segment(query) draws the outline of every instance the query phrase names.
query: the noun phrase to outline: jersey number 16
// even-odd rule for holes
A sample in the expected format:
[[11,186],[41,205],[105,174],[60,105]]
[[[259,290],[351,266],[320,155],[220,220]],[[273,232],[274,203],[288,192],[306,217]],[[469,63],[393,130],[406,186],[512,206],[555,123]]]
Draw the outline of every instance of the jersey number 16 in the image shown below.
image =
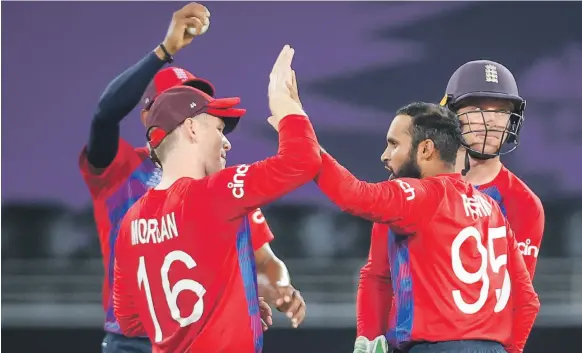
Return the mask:
[[[172,319],[178,322],[182,328],[196,322],[201,318],[204,308],[203,296],[207,290],[199,283],[190,279],[184,279],[180,280],[171,288],[168,276],[169,268],[175,260],[184,263],[189,270],[196,266],[196,263],[190,255],[182,251],[176,250],[167,254],[161,268],[161,280],[163,289]],[[154,309],[154,306],[146,268],[144,255],[139,258],[139,265],[137,274],[138,284],[140,288],[144,287],[149,310],[155,330],[155,336],[154,340],[156,343],[162,341],[162,331]],[[187,318],[181,317],[180,310],[177,304],[178,295],[185,290],[193,291],[199,299],[194,305],[192,313]]]
[[[455,238],[451,246],[452,264],[453,271],[459,280],[466,284],[472,284],[482,281],[479,298],[473,303],[468,303],[464,300],[460,290],[452,290],[453,299],[458,308],[465,314],[474,314],[480,311],[484,306],[488,299],[490,284],[490,280],[488,272],[489,264],[494,275],[493,283],[499,283],[501,275],[500,272],[502,266],[505,266],[502,287],[495,289],[497,303],[494,308],[495,313],[501,312],[507,305],[510,295],[511,287],[509,274],[507,268],[507,254],[505,253],[496,256],[495,252],[494,243],[496,239],[506,238],[507,234],[506,226],[496,228],[489,228],[489,234],[487,248],[483,245],[482,238],[482,234],[474,227],[468,227],[463,229]],[[468,272],[465,268],[461,259],[460,250],[462,243],[473,237],[477,244],[477,249],[481,256],[481,264],[479,269],[475,272]]]

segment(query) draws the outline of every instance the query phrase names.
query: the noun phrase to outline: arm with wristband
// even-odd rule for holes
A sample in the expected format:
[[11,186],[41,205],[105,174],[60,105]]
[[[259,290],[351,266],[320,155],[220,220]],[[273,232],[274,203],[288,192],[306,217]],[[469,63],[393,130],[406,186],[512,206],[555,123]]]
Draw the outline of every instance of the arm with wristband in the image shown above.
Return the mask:
[[[114,160],[117,154],[119,146],[120,123],[138,104],[148,85],[157,73],[165,64],[173,61],[173,55],[192,42],[194,37],[190,32],[203,34],[209,23],[209,13],[205,6],[195,3],[190,3],[174,13],[165,39],[154,51],[149,53],[138,62],[119,75],[107,86],[100,99],[92,120],[89,139],[85,152],[87,160],[97,174],[106,169]],[[196,28],[196,32],[187,30],[190,28]]]
[[86,150],[86,157],[90,165],[96,169],[106,169],[113,161],[119,148],[120,123],[138,103],[152,78],[165,63],[153,52],[147,55],[134,65],[126,70],[118,76],[107,86],[100,99],[91,123],[89,139]]

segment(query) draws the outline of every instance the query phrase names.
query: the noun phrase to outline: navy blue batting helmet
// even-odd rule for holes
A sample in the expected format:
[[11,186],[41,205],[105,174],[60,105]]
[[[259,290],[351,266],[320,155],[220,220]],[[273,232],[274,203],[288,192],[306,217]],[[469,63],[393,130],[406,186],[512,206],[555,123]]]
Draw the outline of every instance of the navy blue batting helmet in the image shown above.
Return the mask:
[[449,80],[445,94],[440,104],[456,112],[465,102],[481,99],[497,99],[512,102],[513,111],[487,110],[477,110],[466,112],[460,115],[480,112],[483,118],[483,128],[476,130],[469,127],[469,131],[465,133],[484,133],[486,137],[494,128],[487,128],[484,112],[508,113],[510,117],[506,126],[503,130],[502,143],[496,153],[485,153],[485,146],[481,149],[474,149],[464,143],[472,157],[480,159],[489,159],[515,150],[519,143],[519,133],[524,121],[525,100],[519,96],[517,84],[513,74],[504,66],[496,62],[487,60],[478,60],[465,63],[455,71]]

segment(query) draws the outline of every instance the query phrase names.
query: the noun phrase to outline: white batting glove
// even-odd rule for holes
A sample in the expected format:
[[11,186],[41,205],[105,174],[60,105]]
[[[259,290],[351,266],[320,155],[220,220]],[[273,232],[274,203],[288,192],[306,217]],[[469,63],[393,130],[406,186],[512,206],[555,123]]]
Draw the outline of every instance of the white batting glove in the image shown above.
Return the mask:
[[389,349],[388,344],[385,337],[383,335],[377,337],[371,341],[367,338],[363,336],[360,336],[356,339],[353,353],[388,353]]

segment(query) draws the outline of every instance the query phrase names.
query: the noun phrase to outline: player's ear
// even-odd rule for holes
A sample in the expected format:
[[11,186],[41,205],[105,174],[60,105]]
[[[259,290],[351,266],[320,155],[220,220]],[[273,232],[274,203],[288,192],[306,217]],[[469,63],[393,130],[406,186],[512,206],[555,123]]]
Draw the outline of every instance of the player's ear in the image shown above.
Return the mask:
[[195,143],[197,142],[200,134],[199,128],[200,128],[199,124],[198,119],[193,118],[189,118],[184,121],[184,123],[182,127],[185,131],[184,132],[190,142]]
[[429,139],[420,142],[418,148],[419,159],[422,160],[428,160],[432,158],[436,151],[435,150],[435,146],[433,141]]
[[145,128],[146,125],[146,119],[149,112],[148,110],[144,109],[142,109],[141,112],[140,119]]

